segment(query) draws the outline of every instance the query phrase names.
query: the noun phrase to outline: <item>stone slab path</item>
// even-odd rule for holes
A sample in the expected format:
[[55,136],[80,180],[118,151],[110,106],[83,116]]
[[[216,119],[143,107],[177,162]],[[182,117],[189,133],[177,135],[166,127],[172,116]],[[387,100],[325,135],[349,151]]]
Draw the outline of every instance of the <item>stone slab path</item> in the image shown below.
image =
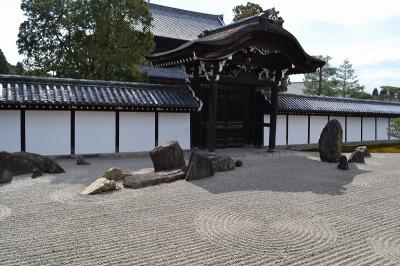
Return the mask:
[[58,160],[68,173],[31,179],[27,176],[16,177],[12,183],[0,186],[0,265],[341,265],[400,265],[400,154],[372,154],[373,158],[368,158],[365,165],[350,164],[350,171],[337,170],[336,164],[321,163],[314,153],[292,153],[281,152],[271,155],[261,150],[226,150],[221,152],[243,160],[244,166],[231,172],[216,173],[215,177],[190,182],[182,181],[134,190],[124,188],[115,192],[91,196],[80,195],[81,190],[93,181],[107,169],[113,167],[121,168],[125,172],[152,166],[149,157],[138,157],[115,159],[89,159],[91,166],[76,166],[74,160]]

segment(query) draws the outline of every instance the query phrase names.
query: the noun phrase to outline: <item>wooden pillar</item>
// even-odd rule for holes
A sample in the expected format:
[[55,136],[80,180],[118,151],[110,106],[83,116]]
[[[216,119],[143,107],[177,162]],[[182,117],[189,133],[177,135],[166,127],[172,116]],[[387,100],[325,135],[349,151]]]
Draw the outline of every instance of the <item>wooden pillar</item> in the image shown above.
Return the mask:
[[214,79],[210,82],[209,95],[209,111],[208,132],[208,152],[209,156],[215,156],[216,136],[216,130],[217,108],[217,91],[218,85],[217,81]]
[[276,143],[276,132],[277,116],[277,112],[278,102],[277,104],[278,96],[278,89],[276,84],[271,85],[271,105],[270,124],[269,143],[269,147],[268,151],[270,152],[274,152],[275,151]]

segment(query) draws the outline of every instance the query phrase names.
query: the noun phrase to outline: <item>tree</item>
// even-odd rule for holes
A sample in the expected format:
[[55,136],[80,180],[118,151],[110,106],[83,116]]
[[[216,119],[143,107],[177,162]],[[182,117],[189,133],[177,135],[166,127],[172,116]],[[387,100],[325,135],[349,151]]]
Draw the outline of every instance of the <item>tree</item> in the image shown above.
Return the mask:
[[388,135],[392,136],[393,137],[400,138],[400,118],[394,118],[393,120],[392,118],[389,126],[388,129]]
[[318,56],[318,58],[326,62],[325,66],[324,66],[319,70],[315,73],[309,73],[305,74],[304,79],[305,88],[304,93],[314,95],[333,96],[338,96],[339,92],[336,87],[337,87],[336,73],[337,69],[331,66],[329,62],[332,58],[329,56],[322,56]]
[[352,65],[349,61],[348,59],[344,59],[342,66],[341,64],[337,70],[336,75],[336,76],[338,83],[338,85],[343,97],[347,97],[351,95],[355,95],[362,89],[362,85],[361,87],[358,82],[357,77],[354,73],[355,72]]
[[21,62],[17,62],[17,63],[15,67],[15,74],[18,75],[23,75],[25,74],[25,70],[23,64]]
[[21,8],[28,19],[21,24],[17,41],[19,52],[28,58],[24,61],[31,72],[45,73],[54,72],[58,76],[64,77],[115,80],[143,80],[144,76],[139,72],[138,65],[145,63],[145,56],[153,50],[154,46],[153,37],[150,31],[152,20],[147,4],[142,0],[121,1],[115,0],[83,0],[79,1],[69,0],[62,1],[44,0],[22,0]]
[[399,100],[400,98],[400,87],[388,86],[381,86],[380,98],[383,100],[391,100],[389,101],[395,100]]
[[234,16],[233,21],[235,22],[252,16],[260,14],[263,12],[263,8],[259,5],[254,3],[249,2],[248,1],[246,5],[239,5],[234,7],[233,10]]
[[372,97],[375,99],[378,98],[379,94],[377,87],[376,89],[375,87],[372,93]]
[[10,72],[9,64],[8,63],[6,58],[1,49],[0,50],[0,74],[9,74]]

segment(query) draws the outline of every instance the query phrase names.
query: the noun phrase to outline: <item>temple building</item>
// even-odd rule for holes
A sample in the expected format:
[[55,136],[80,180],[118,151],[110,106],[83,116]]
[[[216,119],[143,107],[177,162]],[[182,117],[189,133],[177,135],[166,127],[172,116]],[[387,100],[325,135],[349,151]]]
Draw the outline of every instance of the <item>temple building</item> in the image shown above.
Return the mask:
[[24,151],[49,155],[97,154],[147,151],[168,140],[178,140],[184,149],[198,147],[214,154],[216,148],[235,147],[268,147],[272,152],[276,145],[309,144],[317,143],[321,130],[330,119],[336,119],[341,123],[344,133],[343,142],[357,142],[390,140],[386,132],[392,118],[400,116],[400,103],[312,96],[292,94],[278,94],[278,87],[282,79],[289,75],[314,72],[326,63],[307,54],[293,35],[283,28],[284,21],[273,8],[258,15],[225,26],[222,15],[211,15],[148,3],[154,18],[153,30],[156,49],[148,58],[149,64],[140,67],[149,74],[150,84],[13,76],[0,75],[0,150],[13,151]]

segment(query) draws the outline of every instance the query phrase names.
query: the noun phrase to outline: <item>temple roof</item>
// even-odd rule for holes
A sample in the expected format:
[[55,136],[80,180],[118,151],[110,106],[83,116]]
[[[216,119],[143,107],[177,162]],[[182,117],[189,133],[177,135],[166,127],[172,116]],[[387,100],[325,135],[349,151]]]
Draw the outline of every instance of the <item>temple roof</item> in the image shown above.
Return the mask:
[[[393,102],[370,100],[354,99],[350,98],[328,97],[321,96],[301,95],[289,94],[283,93],[278,96],[278,113],[283,114],[325,115],[359,116],[383,116],[387,117],[394,116],[400,116],[400,102]],[[268,95],[266,97],[267,101],[271,100]]]
[[[265,64],[260,66],[262,68],[279,67],[282,69],[289,69],[287,74],[294,74],[315,72],[317,68],[323,66],[325,62],[311,56],[306,53],[294,36],[283,28],[283,19],[276,14],[280,13],[274,9],[270,9],[259,15],[249,18],[209,31],[205,31],[196,39],[188,42],[175,49],[147,56],[155,67],[172,67],[184,64],[189,66],[192,62],[199,61],[210,61],[231,60],[233,55],[246,49],[250,48],[250,53],[257,53],[260,55],[258,63]],[[264,60],[269,58],[272,60]]]
[[152,32],[156,36],[184,40],[192,40],[194,39],[205,30],[212,30],[224,25],[223,19],[223,15],[214,15],[179,9],[155,4],[149,3],[149,8],[154,18]]
[[91,110],[96,111],[100,110],[141,111],[175,111],[180,112],[195,111],[201,109],[201,101],[196,97],[191,89],[187,86],[165,85],[146,84],[126,82],[102,81],[69,79],[38,77],[33,77],[0,75],[0,109],[35,109],[72,110]]

